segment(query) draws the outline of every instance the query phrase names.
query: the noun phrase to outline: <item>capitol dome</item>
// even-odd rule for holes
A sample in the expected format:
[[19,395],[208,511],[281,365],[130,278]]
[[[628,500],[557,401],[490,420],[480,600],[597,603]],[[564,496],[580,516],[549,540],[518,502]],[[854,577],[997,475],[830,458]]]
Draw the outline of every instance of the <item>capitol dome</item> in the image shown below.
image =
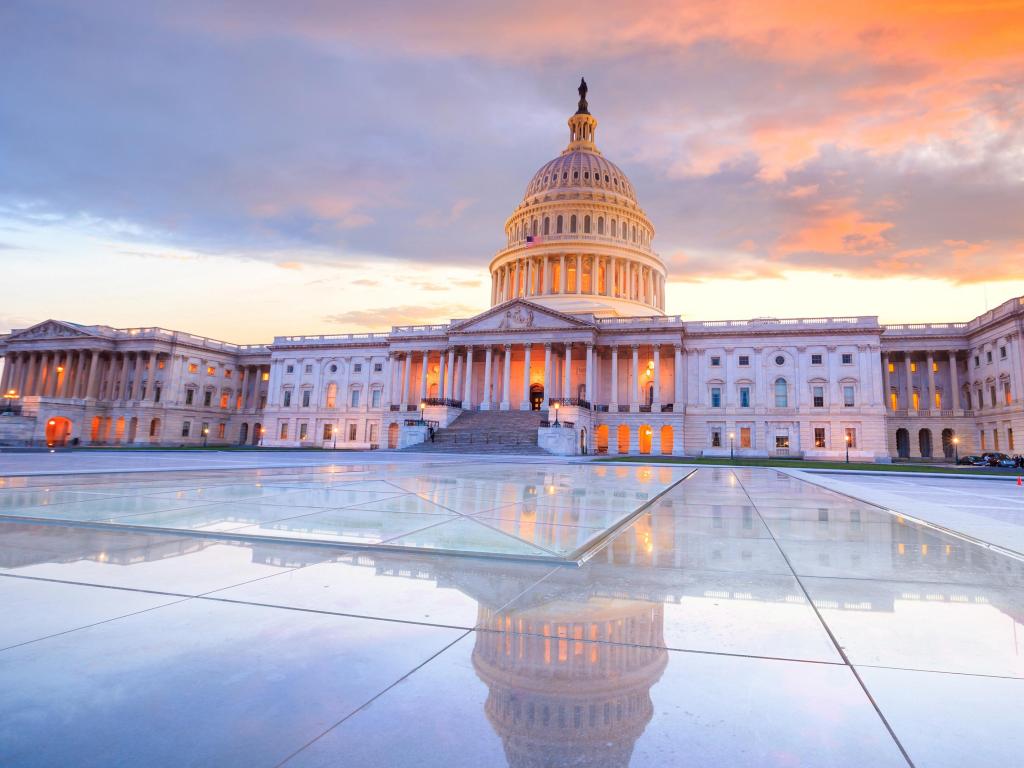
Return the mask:
[[544,164],[529,181],[523,200],[505,223],[507,245],[491,260],[492,306],[521,297],[564,312],[592,314],[598,316],[644,316],[664,314],[665,265],[651,246],[655,228],[637,203],[634,187],[622,170],[603,156],[595,144],[597,121],[588,110],[586,82],[581,79],[578,111],[569,118],[569,144],[559,156]]

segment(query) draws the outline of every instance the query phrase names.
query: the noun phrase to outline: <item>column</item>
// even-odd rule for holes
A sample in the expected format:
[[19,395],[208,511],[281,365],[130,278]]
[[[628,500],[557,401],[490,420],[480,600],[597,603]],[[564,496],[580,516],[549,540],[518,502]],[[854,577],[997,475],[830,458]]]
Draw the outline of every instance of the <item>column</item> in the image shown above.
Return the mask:
[[515,263],[515,268],[513,278],[513,284],[512,297],[514,298],[519,296],[519,288],[521,268],[521,260],[517,259]]
[[463,393],[463,408],[468,410],[473,408],[473,393],[472,389],[473,379],[473,348],[470,344],[466,349],[465,375]]
[[463,373],[464,359],[464,355],[456,355],[454,373],[453,392],[456,399],[461,401],[463,398],[463,390],[464,377]]
[[402,412],[407,411],[409,396],[409,391],[411,387],[410,374],[412,354],[407,351],[404,356],[404,362],[402,374],[402,385],[400,402]]
[[[159,353],[149,353],[149,372],[147,376],[147,384],[146,388],[145,401],[149,403],[156,403],[157,379],[159,368],[160,357]],[[234,397],[230,407],[234,408]],[[243,381],[240,385],[247,383]],[[238,372],[241,372],[241,367]]]
[[572,364],[572,343],[565,343],[564,358],[564,377],[562,397],[567,398],[573,397],[571,388],[572,384],[572,378],[571,374]]
[[450,399],[454,398],[453,377],[454,370],[455,350],[452,346],[448,351],[447,363],[445,369],[445,397]]
[[2,377],[0,380],[0,393],[4,394],[11,388],[10,383],[14,377],[12,375],[15,364],[15,355],[8,351],[4,356],[4,367]]
[[631,345],[632,355],[632,381],[630,387],[630,396],[629,403],[631,412],[639,412],[640,390],[639,371],[638,344]]
[[934,371],[934,353],[928,350],[926,359],[928,378],[928,398],[927,409],[931,410],[935,408],[935,397],[936,393]]
[[445,349],[438,350],[438,358],[439,362],[438,366],[437,389],[437,395],[440,399],[445,397],[444,387],[445,381]]
[[523,387],[523,393],[520,405],[520,410],[529,410],[531,406],[530,399],[530,372],[532,343],[524,343],[524,350]]
[[660,344],[653,344],[653,351],[654,372],[653,377],[653,393],[652,412],[660,412]]
[[429,359],[429,350],[423,350],[422,355],[421,376],[418,402],[421,403],[426,397],[427,374]]
[[583,282],[582,277],[583,263],[583,259],[582,255],[576,255],[576,294],[581,296]]
[[24,396],[28,390],[30,379],[33,373],[32,369],[35,361],[35,356],[31,353],[26,353],[22,355],[22,360],[20,376],[20,383],[18,389],[18,396]]
[[[611,350],[611,391],[609,403],[609,412],[617,412],[618,406],[618,345],[612,345]],[[611,433],[609,430],[609,442],[612,438]]]
[[[135,352],[135,360],[132,389],[132,400],[137,402],[141,400],[141,384],[143,372],[143,356],[142,352]],[[214,397],[219,397],[219,392],[215,392]]]
[[908,352],[904,354],[906,381],[906,390],[905,409],[913,409],[913,400],[912,396],[913,392],[912,381],[911,358],[911,354]]
[[682,350],[680,344],[674,344],[674,359],[673,363],[674,367],[673,394],[673,412],[678,413],[682,411],[683,392],[682,383],[682,374],[683,370],[682,359]]
[[532,262],[531,258],[525,259],[524,282],[524,292],[523,290],[524,297],[529,297],[533,294],[532,285],[532,279],[533,275]]
[[951,393],[951,408],[956,409],[962,409],[961,396],[958,379],[957,356],[955,351],[949,351],[949,358],[950,379]]
[[[119,395],[118,399],[123,402],[127,402],[127,387],[128,377],[129,355],[127,352],[122,352],[121,355],[122,359],[119,382]],[[200,399],[202,396],[200,393]]]
[[565,294],[567,286],[566,269],[566,258],[565,254],[561,254],[560,257],[559,282],[560,283],[559,290],[559,294]]
[[503,378],[502,397],[499,409],[507,411],[510,407],[509,397],[510,393],[511,352],[512,346],[511,344],[504,345],[503,366]]
[[586,346],[585,384],[585,399],[590,402],[593,402],[593,371],[594,345],[588,343]]
[[542,410],[549,411],[548,401],[551,396],[551,392],[550,388],[551,384],[551,343],[547,341],[544,345],[545,354],[544,361],[544,377],[543,381],[544,393],[544,398],[542,402]]
[[491,346],[487,346],[485,353],[484,390],[482,395],[480,409],[483,410],[490,410],[492,399],[491,392],[492,368],[492,356],[493,352]]
[[891,384],[889,368],[889,357],[888,353],[883,353],[882,357],[883,377],[883,406],[885,411],[888,412],[891,410]]

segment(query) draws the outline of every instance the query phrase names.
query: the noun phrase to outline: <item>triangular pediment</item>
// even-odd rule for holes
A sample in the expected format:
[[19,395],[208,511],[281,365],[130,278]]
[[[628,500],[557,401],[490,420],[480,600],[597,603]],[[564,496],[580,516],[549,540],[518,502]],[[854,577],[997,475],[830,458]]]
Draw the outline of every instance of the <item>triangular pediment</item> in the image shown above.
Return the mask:
[[518,299],[503,303],[475,317],[453,323],[449,330],[449,334],[472,333],[487,331],[574,330],[585,330],[594,328],[593,323],[528,301]]
[[41,339],[57,339],[96,338],[95,334],[76,324],[50,319],[27,328],[13,331],[8,338],[8,341],[25,341]]

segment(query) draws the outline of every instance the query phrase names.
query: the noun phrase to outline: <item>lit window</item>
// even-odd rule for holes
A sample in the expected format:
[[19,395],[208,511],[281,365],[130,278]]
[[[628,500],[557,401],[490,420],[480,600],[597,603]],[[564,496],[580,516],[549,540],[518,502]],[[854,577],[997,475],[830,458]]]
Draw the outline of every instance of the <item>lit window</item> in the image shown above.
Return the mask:
[[746,408],[750,407],[750,388],[745,386],[740,388],[739,392],[740,396],[740,407]]
[[226,434],[226,423],[218,423],[217,434],[218,439],[224,439]]
[[308,436],[308,425],[305,421],[299,424],[299,440],[306,440]]
[[288,421],[281,421],[279,427],[279,438],[283,440],[288,438]]
[[326,441],[332,439],[333,435],[333,424],[325,424],[323,428],[323,434],[322,439]]
[[220,403],[220,409],[227,409],[229,401],[229,393],[225,392],[221,394]]
[[337,383],[330,383],[327,388],[326,401],[326,408],[332,409],[336,407],[337,391]]
[[821,365],[823,362],[823,358],[822,354],[811,354],[811,365]]
[[232,370],[228,369],[224,369],[224,378],[228,379],[232,378]]
[[163,359],[159,359],[157,364],[157,368],[160,369],[164,369],[165,365],[165,360]]
[[210,376],[214,376],[216,372],[216,367],[211,365],[212,366],[207,366],[207,375]]
[[915,362],[911,362],[911,372],[916,374],[917,370],[917,363]]
[[751,448],[751,427],[740,427],[740,448]]
[[855,388],[851,385],[846,385],[843,387],[844,407],[851,407],[855,405]]
[[197,373],[198,371],[198,364],[194,363],[189,363],[188,368],[189,373]]
[[790,447],[789,438],[789,434],[783,435],[776,435],[775,439],[775,443],[776,449],[787,449]]
[[888,369],[889,373],[894,373],[895,371],[895,363],[891,362],[889,363],[888,364]]
[[892,410],[896,410],[898,407],[898,395],[897,390],[893,389],[890,393],[891,406]]
[[825,437],[825,428],[817,427],[814,430],[814,446],[817,448],[826,448]]
[[937,391],[935,393],[934,399],[935,409],[942,409],[942,397],[941,392]]
[[1012,396],[1011,389],[1011,385],[1009,381],[1003,383],[1005,405],[1011,405],[1013,401]]
[[1008,446],[1008,450],[1013,450],[1015,449],[1013,429],[1008,427],[1007,432]]
[[939,369],[938,363],[934,361],[933,360],[932,367],[932,372],[937,373]]
[[711,390],[711,407],[716,408],[721,408],[721,389],[718,387],[712,387]]
[[920,395],[918,391],[914,391],[912,397],[912,404],[914,410],[920,410]]
[[841,359],[842,365],[853,365],[853,355],[850,353],[843,353]]
[[355,441],[357,438],[357,425],[353,423],[349,425],[349,429],[348,440],[351,441]]
[[856,447],[856,428],[845,428],[845,439],[848,447],[852,448]]
[[270,376],[269,372],[263,372],[261,378],[261,380],[265,382],[269,381]]

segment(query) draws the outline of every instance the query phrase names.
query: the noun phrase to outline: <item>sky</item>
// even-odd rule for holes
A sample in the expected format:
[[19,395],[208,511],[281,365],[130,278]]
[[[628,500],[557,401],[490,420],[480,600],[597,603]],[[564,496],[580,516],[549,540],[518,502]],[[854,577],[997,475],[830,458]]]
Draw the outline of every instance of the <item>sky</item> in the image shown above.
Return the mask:
[[963,321],[1024,292],[1024,1],[836,2],[591,0],[587,3],[441,1],[145,2],[6,0],[0,4],[0,332],[53,318],[118,327],[162,326],[241,343],[268,342],[275,335],[357,332],[471,316],[489,306],[488,261],[505,243],[503,228],[535,170],[565,147],[580,75],[587,77],[599,148],[628,174],[657,233],[653,244],[668,265],[667,311],[687,319],[875,315],[887,322]]

